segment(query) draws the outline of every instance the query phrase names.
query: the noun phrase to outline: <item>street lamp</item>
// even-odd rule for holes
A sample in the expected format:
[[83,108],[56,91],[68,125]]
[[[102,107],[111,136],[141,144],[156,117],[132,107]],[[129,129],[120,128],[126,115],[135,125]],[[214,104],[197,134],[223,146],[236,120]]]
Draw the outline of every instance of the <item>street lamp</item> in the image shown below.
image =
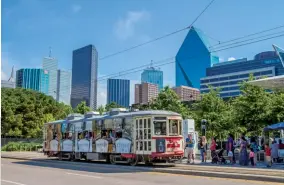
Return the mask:
[[206,119],[202,119],[201,122],[201,129],[202,133],[201,131],[203,137],[204,136],[206,135],[206,126],[207,120]]

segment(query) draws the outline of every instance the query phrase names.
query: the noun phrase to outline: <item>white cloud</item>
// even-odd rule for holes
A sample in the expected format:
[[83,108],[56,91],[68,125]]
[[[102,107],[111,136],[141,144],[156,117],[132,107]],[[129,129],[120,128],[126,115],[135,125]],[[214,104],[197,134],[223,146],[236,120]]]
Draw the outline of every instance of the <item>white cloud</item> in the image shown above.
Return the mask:
[[232,61],[237,59],[233,57],[229,57],[228,60],[228,61]]
[[114,32],[116,36],[120,39],[125,40],[135,35],[135,26],[140,22],[144,20],[148,20],[150,18],[150,14],[148,12],[144,11],[129,11],[126,17],[122,19],[121,17],[115,24]]
[[81,5],[75,4],[73,5],[72,6],[72,11],[75,13],[77,13],[81,11],[82,7]]

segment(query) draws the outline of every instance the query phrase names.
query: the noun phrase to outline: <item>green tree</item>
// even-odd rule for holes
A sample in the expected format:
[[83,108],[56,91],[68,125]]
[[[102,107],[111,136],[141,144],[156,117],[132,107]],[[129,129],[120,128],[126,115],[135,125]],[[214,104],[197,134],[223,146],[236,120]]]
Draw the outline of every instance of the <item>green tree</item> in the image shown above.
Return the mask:
[[35,138],[41,137],[42,133],[42,127],[44,123],[58,119],[63,119],[70,113],[71,107],[55,101],[51,96],[47,96],[41,93],[35,91],[24,89],[18,88],[14,89],[6,88],[1,88],[1,96],[2,94],[1,103],[1,115],[2,113],[1,122],[2,136],[16,137]]
[[97,109],[97,110],[101,116],[105,111],[105,109],[103,105],[100,105]]
[[92,110],[91,109],[91,108],[87,106],[85,101],[82,101],[81,103],[77,105],[74,109],[74,113],[84,114]]
[[224,139],[231,132],[232,132],[235,127],[234,122],[232,122],[231,118],[232,108],[230,104],[222,99],[219,94],[220,90],[221,89],[216,89],[210,88],[210,89],[209,93],[203,94],[201,100],[200,100],[193,104],[193,113],[197,128],[200,129],[201,121],[203,119],[207,120],[207,132],[206,132],[208,137],[212,137],[212,136]]
[[112,102],[110,103],[105,106],[105,110],[108,111],[109,111],[113,108],[121,108],[123,107],[119,105],[115,102]]
[[183,104],[178,96],[172,89],[167,86],[158,94],[158,97],[151,102],[149,108],[150,108],[154,110],[164,110],[176,112],[182,115],[183,118],[189,118],[190,116],[189,108]]
[[[242,94],[238,97],[233,100],[233,118],[235,122],[239,123],[241,127],[246,127],[248,134],[257,135],[261,134],[263,127],[269,124],[269,120],[271,115],[271,108],[272,104],[271,99],[271,95],[262,88],[251,84],[247,82],[243,82],[240,87]],[[253,76],[251,75],[249,80],[253,80]]]

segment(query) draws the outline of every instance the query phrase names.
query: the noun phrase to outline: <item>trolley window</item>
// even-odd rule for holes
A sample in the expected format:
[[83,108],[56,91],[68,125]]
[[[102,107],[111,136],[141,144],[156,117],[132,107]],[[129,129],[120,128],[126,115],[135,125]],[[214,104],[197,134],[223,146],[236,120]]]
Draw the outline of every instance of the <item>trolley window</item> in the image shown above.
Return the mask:
[[181,121],[179,120],[169,120],[169,135],[174,136],[181,135]]
[[164,135],[168,134],[166,132],[166,121],[154,121],[154,131],[155,135]]

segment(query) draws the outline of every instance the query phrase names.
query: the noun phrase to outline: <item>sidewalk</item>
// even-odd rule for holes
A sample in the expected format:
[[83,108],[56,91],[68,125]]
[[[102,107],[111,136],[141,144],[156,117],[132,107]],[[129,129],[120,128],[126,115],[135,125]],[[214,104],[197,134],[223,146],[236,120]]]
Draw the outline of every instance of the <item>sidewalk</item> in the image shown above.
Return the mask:
[[[180,163],[176,163],[175,167],[164,167],[154,166],[151,170],[155,172],[176,174],[201,176],[212,177],[225,178],[240,179],[251,180],[273,182],[279,182],[284,183],[284,165],[274,165],[270,168],[267,168],[264,163],[259,163],[256,167],[246,166],[248,167],[241,166],[237,164],[233,165],[221,165],[211,164],[211,161],[206,163],[201,163],[201,160],[196,160],[194,164],[187,164],[187,159],[183,159]],[[23,160],[37,160],[39,161],[51,159],[41,153],[37,152],[1,152],[1,158],[7,158]],[[141,166],[136,167],[141,169]]]

